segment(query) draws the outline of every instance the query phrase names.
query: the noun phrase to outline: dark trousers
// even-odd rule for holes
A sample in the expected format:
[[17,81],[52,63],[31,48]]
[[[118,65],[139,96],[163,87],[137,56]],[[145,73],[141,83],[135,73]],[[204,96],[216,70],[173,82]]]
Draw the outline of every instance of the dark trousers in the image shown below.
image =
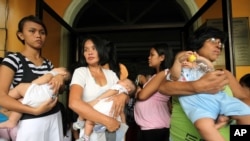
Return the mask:
[[169,141],[169,128],[162,128],[164,129],[159,129],[143,130],[139,130],[137,137],[137,141]]
[[137,141],[136,137],[137,137],[138,132],[140,129],[138,125],[134,122],[135,123],[131,123],[130,122],[129,127],[126,133],[126,141]]

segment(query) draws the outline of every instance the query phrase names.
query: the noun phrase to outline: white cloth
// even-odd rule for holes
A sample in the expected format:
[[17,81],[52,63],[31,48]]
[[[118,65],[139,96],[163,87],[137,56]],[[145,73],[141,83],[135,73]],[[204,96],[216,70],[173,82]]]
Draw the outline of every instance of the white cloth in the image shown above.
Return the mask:
[[[95,99],[99,96],[101,95],[100,91],[106,91],[112,86],[117,83],[118,79],[119,80],[115,73],[113,71],[105,69],[102,69],[102,72],[103,71],[107,81],[107,83],[105,86],[101,86],[97,84],[96,83],[89,70],[87,67],[82,67],[75,69],[75,70],[72,77],[71,83],[70,85],[76,84],[82,87],[83,89],[82,99],[87,102],[91,101]],[[90,141],[106,141],[105,133],[99,133],[93,132],[90,137]],[[80,132],[80,136],[83,136],[84,129],[83,131],[81,128]]]
[[[59,110],[57,113],[46,116],[43,117],[30,119],[20,120],[18,126],[18,131],[16,141],[63,141],[63,133],[61,112]],[[34,126],[35,124],[35,128]]]
[[37,84],[32,83],[27,90],[22,101],[23,104],[28,105],[32,107],[37,107],[44,102],[50,99],[53,95],[53,91],[48,84],[37,85]]
[[112,86],[117,83],[118,79],[119,80],[115,73],[113,71],[105,69],[102,69],[102,72],[103,71],[107,81],[107,83],[105,86],[101,86],[97,84],[96,83],[89,70],[87,67],[82,67],[75,69],[75,70],[72,77],[71,83],[70,85],[76,84],[81,86],[84,90],[82,96],[83,96],[82,99],[87,102],[91,101],[95,99],[100,95],[101,95],[100,91],[104,92],[105,91],[109,89]]
[[[112,107],[113,101],[107,101],[108,98],[105,98],[100,100],[92,107],[103,114],[107,115],[108,116],[112,116],[112,114],[110,114],[110,111]],[[119,115],[117,118],[118,121],[121,121],[121,119]]]
[[116,141],[124,141],[124,138],[126,133],[128,129],[128,125],[124,124],[126,123],[122,123],[121,122],[120,127],[116,132]]
[[[112,114],[110,114],[110,111],[112,107],[113,101],[107,101],[109,100],[106,100],[110,98],[109,97],[100,99],[99,100],[93,107],[93,108],[102,113],[108,116],[112,116]],[[126,88],[119,84],[116,84],[114,85],[109,89],[113,90],[117,90],[119,95],[121,93],[125,93],[127,94],[128,92]],[[120,117],[119,116],[117,120],[120,121],[121,121]],[[102,92],[101,92],[102,94],[104,93]]]
[[127,89],[123,86],[119,84],[117,84],[113,85],[110,89],[115,90],[117,90],[119,94],[122,93],[128,94],[128,93]]
[[64,135],[64,140],[62,141],[72,141],[72,133],[71,129],[68,129],[66,135],[65,137]]
[[106,98],[99,100],[93,107],[93,108],[102,113],[108,116],[112,116],[113,115],[109,115],[113,102],[114,101],[107,101],[107,98]]

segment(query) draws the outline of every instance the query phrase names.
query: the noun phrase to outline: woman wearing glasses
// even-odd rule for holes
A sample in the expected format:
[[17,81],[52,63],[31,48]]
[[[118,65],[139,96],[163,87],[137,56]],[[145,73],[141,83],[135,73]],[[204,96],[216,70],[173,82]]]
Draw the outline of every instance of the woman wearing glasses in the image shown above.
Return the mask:
[[[173,96],[172,106],[173,106],[172,112],[171,119],[170,137],[171,141],[190,140],[196,141],[207,140],[211,140],[222,141],[229,140],[229,127],[227,124],[219,129],[220,134],[218,133],[214,123],[217,117],[223,121],[227,123],[228,119],[226,116],[230,115],[238,115],[243,113],[237,113],[243,111],[248,114],[249,110],[243,110],[242,108],[236,107],[238,111],[230,111],[236,108],[229,104],[225,104],[222,102],[229,102],[225,99],[230,99],[224,94],[220,96],[225,96],[220,100],[216,100],[212,98],[220,95],[214,93],[224,91],[228,95],[236,97],[239,99],[246,99],[248,98],[243,89],[233,75],[229,71],[225,70],[221,71],[217,70],[218,71],[214,71],[206,73],[200,79],[188,82],[172,81],[163,81],[159,89],[160,92],[164,94]],[[207,59],[211,62],[216,61],[220,55],[223,44],[226,38],[225,34],[221,31],[215,28],[211,27],[204,27],[199,29],[195,32],[190,40],[189,47],[188,49],[197,52],[198,55],[203,57]],[[191,96],[194,100],[190,104],[196,103],[197,101],[201,103],[198,107],[196,106],[192,107],[192,105],[187,108],[192,108],[190,113],[185,113],[179,100],[181,96],[187,97]],[[243,116],[231,116],[240,124],[250,124],[242,121],[245,120],[240,120]],[[206,100],[201,101],[197,94],[201,94],[202,93],[208,93],[203,95],[207,97],[213,97]],[[203,114],[209,116],[205,118],[205,122],[196,122],[203,118]],[[195,117],[192,121],[185,115],[188,114]],[[224,112],[220,112],[219,103],[224,104],[222,111]],[[207,126],[208,130],[203,130],[200,128],[194,128],[196,127],[202,127]],[[241,103],[244,109],[246,109],[247,106]],[[236,100],[235,105],[241,102]],[[244,117],[249,120],[249,115]],[[208,103],[212,99],[214,103]],[[205,110],[199,110],[202,106]],[[210,114],[216,112],[216,114]],[[225,116],[219,116],[224,114]],[[212,113],[208,113],[209,111]]]

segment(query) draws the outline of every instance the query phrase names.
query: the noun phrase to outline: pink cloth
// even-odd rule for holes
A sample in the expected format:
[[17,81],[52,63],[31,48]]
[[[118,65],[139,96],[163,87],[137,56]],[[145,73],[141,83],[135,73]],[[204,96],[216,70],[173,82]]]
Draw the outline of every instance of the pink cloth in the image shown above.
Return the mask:
[[137,101],[135,105],[135,119],[136,123],[140,126],[141,130],[157,129],[168,128],[169,128],[170,122],[170,114],[167,102],[169,100],[169,96],[167,96],[163,95],[158,92],[156,93],[148,99],[144,101]]
[[[148,100],[142,101],[136,101],[135,105],[134,114],[136,123],[140,126],[141,130],[160,129],[165,128],[169,128],[170,124],[170,114],[168,104],[170,97],[162,94],[158,92],[157,92],[147,99]],[[153,78],[155,76],[154,74]],[[147,85],[147,84],[148,83],[144,84]],[[149,82],[151,79],[148,81]]]
[[10,129],[0,129],[0,139],[5,139],[11,141],[9,140],[13,141],[16,141],[17,129],[17,127]]

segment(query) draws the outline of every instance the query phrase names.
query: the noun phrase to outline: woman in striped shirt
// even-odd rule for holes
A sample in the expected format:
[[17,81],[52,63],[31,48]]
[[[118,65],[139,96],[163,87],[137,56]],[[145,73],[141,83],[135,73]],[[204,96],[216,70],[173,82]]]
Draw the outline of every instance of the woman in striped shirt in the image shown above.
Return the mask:
[[[11,53],[7,55],[4,59],[0,68],[0,106],[17,112],[24,113],[20,121],[18,126],[17,141],[62,141],[63,137],[61,115],[58,104],[57,103],[57,99],[53,100],[52,99],[46,102],[37,108],[33,108],[22,104],[13,98],[11,98],[8,94],[9,89],[16,86],[20,83],[25,82],[29,82],[53,69],[53,65],[49,60],[42,57],[41,54],[41,50],[45,42],[47,31],[45,26],[40,19],[36,17],[31,15],[21,19],[18,25],[17,37],[21,41],[24,46],[23,51],[16,53]],[[59,75],[49,83],[56,94],[63,83],[63,77]]]

